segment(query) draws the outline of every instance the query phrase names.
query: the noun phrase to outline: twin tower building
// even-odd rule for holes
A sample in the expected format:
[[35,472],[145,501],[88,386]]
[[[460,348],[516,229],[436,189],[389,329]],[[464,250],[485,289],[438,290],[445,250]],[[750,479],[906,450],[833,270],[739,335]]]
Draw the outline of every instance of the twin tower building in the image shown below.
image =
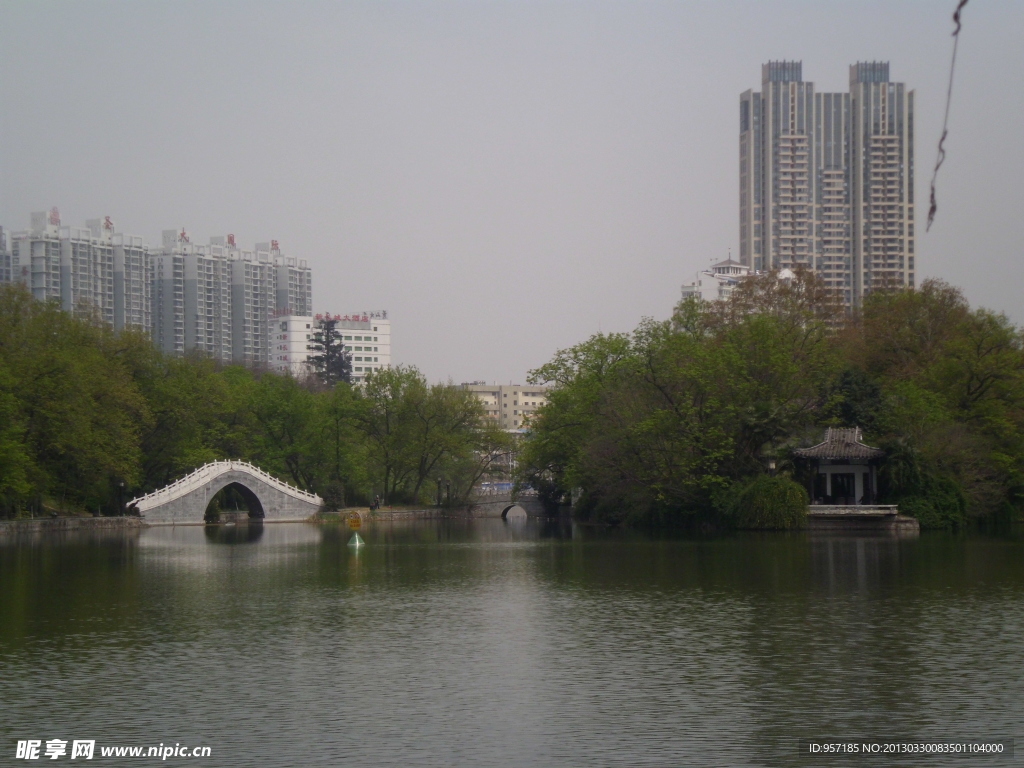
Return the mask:
[[891,82],[887,62],[864,62],[850,66],[848,93],[817,93],[813,83],[802,80],[802,62],[780,61],[763,64],[761,91],[748,90],[740,96],[740,263],[753,271],[805,268],[816,272],[841,296],[848,307],[857,307],[872,290],[915,286],[914,123],[914,92],[901,83]]
[[31,229],[13,234],[9,247],[0,228],[0,280],[24,283],[38,300],[57,300],[66,311],[89,314],[117,329],[133,327],[149,332],[158,347],[171,355],[196,350],[222,361],[275,367],[278,318],[312,315],[311,270],[306,261],[283,255],[276,241],[256,245],[253,250],[239,249],[233,235],[212,238],[208,245],[193,244],[185,230],[164,230],[160,248],[150,248],[140,237],[118,232],[110,218],[87,221],[85,228],[62,226],[58,209],[31,215]]

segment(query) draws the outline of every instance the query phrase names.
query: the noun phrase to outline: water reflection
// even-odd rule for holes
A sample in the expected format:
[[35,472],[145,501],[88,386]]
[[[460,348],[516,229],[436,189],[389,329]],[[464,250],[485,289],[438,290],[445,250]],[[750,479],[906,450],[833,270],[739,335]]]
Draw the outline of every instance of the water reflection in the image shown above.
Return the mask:
[[213,544],[226,544],[231,545],[256,543],[263,538],[265,527],[262,521],[255,521],[240,524],[222,525],[205,525],[203,529],[207,541]]
[[0,735],[62,736],[70,727],[106,743],[188,742],[210,745],[219,765],[604,765],[809,765],[795,754],[796,739],[826,735],[929,736],[1013,736],[1020,728],[1022,664],[1017,646],[1024,627],[1024,542],[1018,537],[927,534],[913,540],[882,536],[754,534],[699,538],[663,537],[573,525],[570,521],[443,520],[369,525],[361,531],[367,545],[354,553],[346,526],[285,525],[153,528],[131,534],[0,541],[0,701],[5,701]]

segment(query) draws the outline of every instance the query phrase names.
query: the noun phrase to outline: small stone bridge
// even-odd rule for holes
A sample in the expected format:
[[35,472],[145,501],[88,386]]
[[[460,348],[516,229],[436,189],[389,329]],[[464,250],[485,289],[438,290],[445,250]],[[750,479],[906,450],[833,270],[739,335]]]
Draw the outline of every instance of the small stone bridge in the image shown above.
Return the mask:
[[248,462],[231,460],[211,462],[165,487],[130,501],[127,508],[140,514],[146,523],[171,524],[199,524],[204,522],[205,512],[216,494],[227,486],[233,486],[244,498],[249,509],[249,517],[270,522],[302,520],[309,518],[319,510],[323,503],[321,498],[283,482]]
[[490,495],[486,494],[475,496],[471,499],[468,507],[470,514],[474,517],[500,517],[507,520],[511,511],[517,506],[526,512],[526,516],[532,518],[549,516],[543,505],[538,499],[536,495],[521,495],[515,498],[507,493],[497,495]]

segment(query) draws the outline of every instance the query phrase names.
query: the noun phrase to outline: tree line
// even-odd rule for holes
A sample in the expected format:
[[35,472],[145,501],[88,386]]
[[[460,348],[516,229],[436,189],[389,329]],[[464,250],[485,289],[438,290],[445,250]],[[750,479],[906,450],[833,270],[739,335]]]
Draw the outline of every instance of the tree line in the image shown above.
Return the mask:
[[146,334],[131,330],[115,332],[97,322],[61,311],[57,304],[38,302],[20,285],[0,285],[0,516],[77,512],[118,514],[127,500],[160,487],[212,460],[244,458],[285,481],[324,497],[328,509],[369,502],[378,496],[386,503],[461,502],[479,479],[489,474],[511,448],[509,436],[491,424],[474,394],[450,384],[430,384],[416,368],[401,366],[372,373],[359,388],[346,382],[344,361],[331,360],[321,376],[300,377],[218,363],[197,353],[175,358],[159,351]]
[[[931,527],[959,526],[975,515],[1019,519],[1024,499],[1024,334],[1003,315],[970,307],[960,290],[933,279],[917,289],[871,293],[860,311],[848,315],[825,284],[810,273],[800,273],[790,281],[769,273],[744,280],[725,302],[682,301],[667,322],[644,321],[632,334],[599,334],[557,355],[531,374],[531,383],[552,385],[547,404],[532,422],[532,434],[519,460],[522,477],[553,503],[575,498],[576,515],[597,520],[632,520],[659,523],[724,522],[736,508],[756,508],[750,489],[794,502],[793,487],[808,485],[807,468],[793,460],[792,450],[820,442],[825,426],[862,426],[867,441],[887,451],[878,482],[881,501],[896,503]],[[770,457],[780,478],[774,484],[764,479]]]

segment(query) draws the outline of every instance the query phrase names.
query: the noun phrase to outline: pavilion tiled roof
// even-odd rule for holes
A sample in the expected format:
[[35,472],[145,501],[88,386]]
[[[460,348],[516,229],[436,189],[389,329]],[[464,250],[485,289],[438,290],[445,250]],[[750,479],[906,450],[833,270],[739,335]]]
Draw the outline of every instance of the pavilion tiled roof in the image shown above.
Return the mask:
[[828,459],[834,460],[841,459],[872,459],[881,458],[884,454],[883,450],[865,445],[861,440],[861,430],[858,426],[852,428],[828,428],[823,442],[809,448],[794,450],[794,455],[801,458]]

